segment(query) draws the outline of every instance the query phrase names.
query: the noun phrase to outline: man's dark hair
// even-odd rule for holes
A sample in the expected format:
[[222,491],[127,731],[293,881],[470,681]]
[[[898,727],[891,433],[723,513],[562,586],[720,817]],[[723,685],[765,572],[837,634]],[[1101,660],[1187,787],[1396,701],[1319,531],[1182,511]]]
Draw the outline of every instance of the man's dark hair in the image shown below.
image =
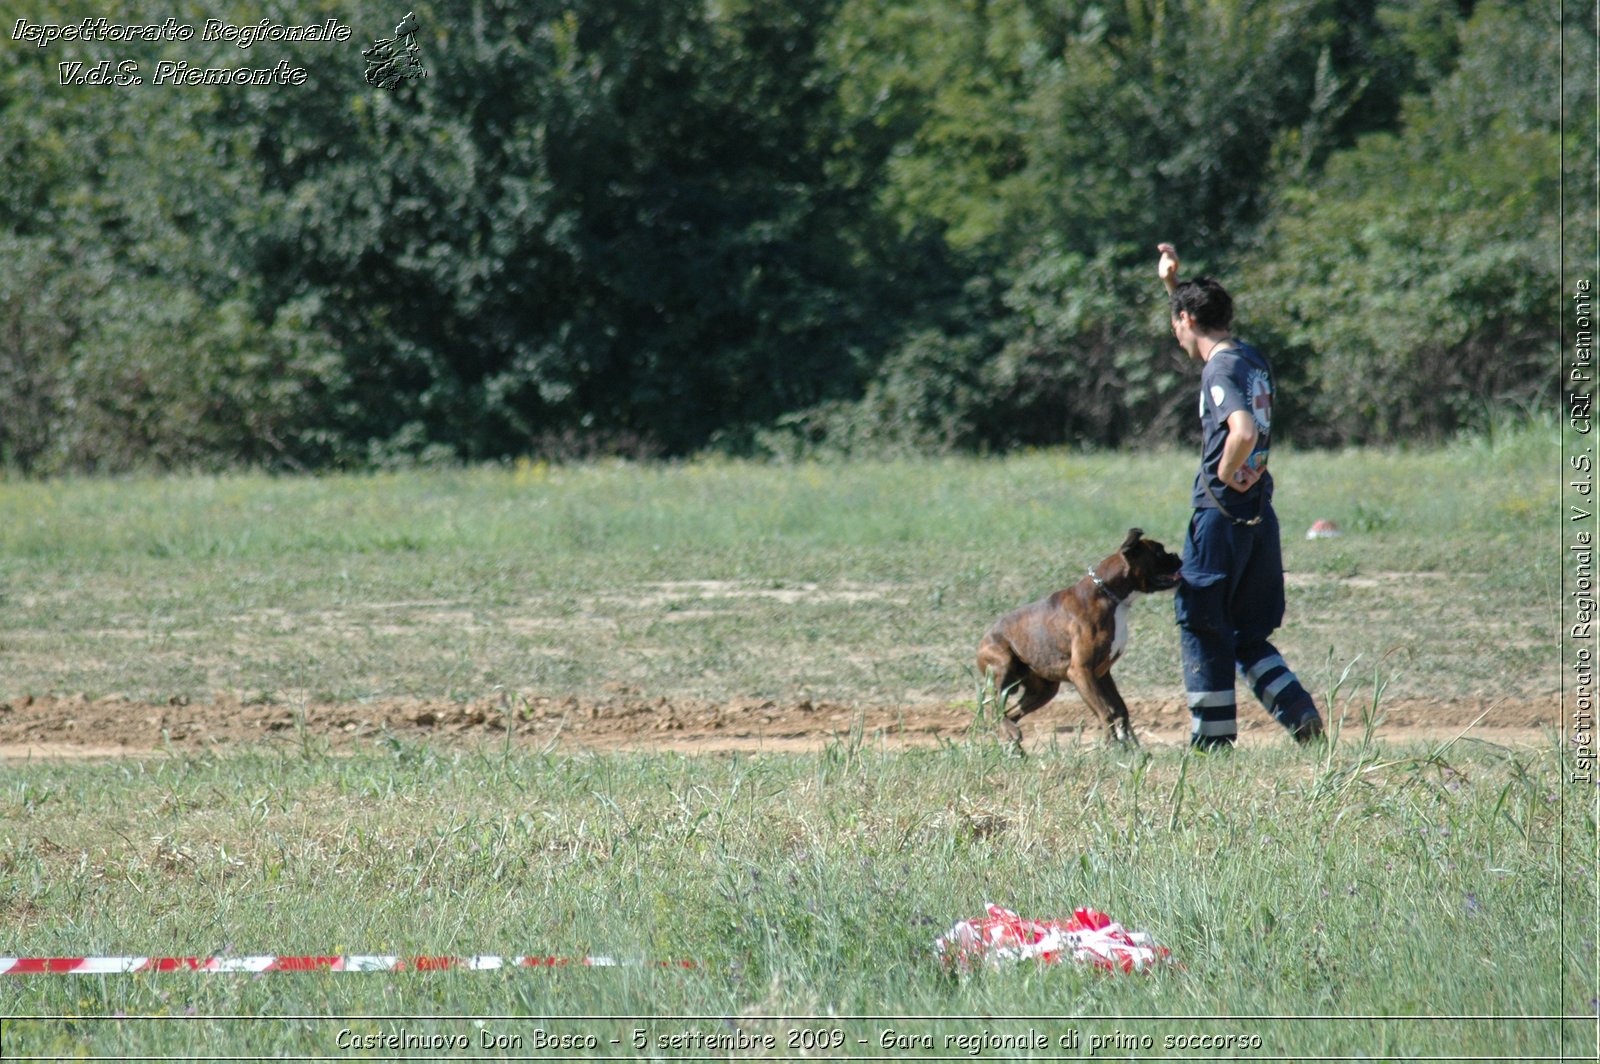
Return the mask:
[[1203,276],[1179,283],[1170,297],[1171,315],[1174,319],[1183,311],[1189,311],[1198,327],[1207,331],[1224,330],[1230,328],[1233,316],[1233,305],[1231,297],[1219,282],[1212,278]]

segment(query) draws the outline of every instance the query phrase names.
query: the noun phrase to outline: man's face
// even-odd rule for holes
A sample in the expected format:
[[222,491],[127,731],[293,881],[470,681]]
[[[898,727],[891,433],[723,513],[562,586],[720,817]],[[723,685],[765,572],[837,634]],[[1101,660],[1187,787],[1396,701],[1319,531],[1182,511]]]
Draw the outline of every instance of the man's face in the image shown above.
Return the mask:
[[1189,311],[1181,311],[1171,319],[1172,331],[1180,346],[1188,355],[1191,359],[1200,360],[1193,316]]

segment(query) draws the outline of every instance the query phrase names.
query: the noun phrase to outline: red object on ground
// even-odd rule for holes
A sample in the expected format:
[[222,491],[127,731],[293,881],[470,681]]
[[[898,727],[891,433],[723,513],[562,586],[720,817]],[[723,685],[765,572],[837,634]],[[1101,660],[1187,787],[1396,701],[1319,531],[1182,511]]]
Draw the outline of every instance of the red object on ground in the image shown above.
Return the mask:
[[1035,960],[1044,965],[1073,961],[1111,972],[1130,972],[1147,970],[1170,959],[1170,951],[1143,932],[1129,932],[1104,913],[1088,908],[1077,908],[1069,921],[1043,921],[1024,919],[1012,910],[988,903],[984,919],[959,921],[944,935],[935,940],[936,950],[947,965],[966,971],[981,962],[995,968],[1005,961]]

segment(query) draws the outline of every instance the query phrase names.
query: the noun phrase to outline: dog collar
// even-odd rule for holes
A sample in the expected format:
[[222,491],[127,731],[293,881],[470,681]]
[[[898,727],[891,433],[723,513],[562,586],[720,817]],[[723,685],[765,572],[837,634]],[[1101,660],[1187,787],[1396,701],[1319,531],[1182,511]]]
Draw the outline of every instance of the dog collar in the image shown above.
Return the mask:
[[1103,592],[1119,605],[1123,603],[1123,598],[1114,593],[1097,574],[1091,566],[1087,571],[1090,577],[1098,589]]

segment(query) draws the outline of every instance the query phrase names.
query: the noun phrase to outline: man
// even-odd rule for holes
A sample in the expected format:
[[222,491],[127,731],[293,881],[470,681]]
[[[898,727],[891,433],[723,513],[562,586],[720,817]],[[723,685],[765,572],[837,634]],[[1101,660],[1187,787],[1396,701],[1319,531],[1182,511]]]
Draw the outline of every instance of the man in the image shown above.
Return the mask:
[[1158,274],[1168,290],[1173,333],[1189,357],[1202,363],[1200,409],[1203,436],[1201,465],[1193,491],[1193,514],[1183,555],[1182,582],[1177,590],[1176,613],[1180,627],[1184,682],[1192,718],[1191,744],[1202,749],[1233,745],[1237,735],[1234,669],[1243,675],[1264,707],[1302,743],[1322,737],[1322,720],[1311,697],[1267,639],[1283,620],[1285,601],[1279,525],[1272,505],[1272,478],[1268,468],[1274,383],[1270,365],[1261,351],[1231,336],[1232,299],[1220,284],[1207,276],[1179,283],[1179,257],[1172,244],[1159,244]]

